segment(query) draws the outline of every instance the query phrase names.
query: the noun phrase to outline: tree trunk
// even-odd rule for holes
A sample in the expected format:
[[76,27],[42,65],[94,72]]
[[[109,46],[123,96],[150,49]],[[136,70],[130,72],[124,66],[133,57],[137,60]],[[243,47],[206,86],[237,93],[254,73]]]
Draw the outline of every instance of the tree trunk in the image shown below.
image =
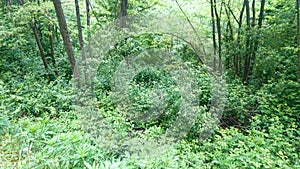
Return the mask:
[[80,85],[80,77],[76,63],[75,56],[74,58],[74,53],[68,30],[67,25],[60,0],[53,0],[53,2],[55,9],[59,25],[61,34],[63,39],[64,45],[65,48],[69,58],[69,61],[71,65],[73,73],[74,76],[77,81],[77,85],[81,86]]
[[[238,30],[237,41],[237,45],[239,49],[240,47],[240,41],[242,25],[243,17],[246,3],[245,3],[246,1],[244,0],[243,6],[240,13],[238,25]],[[238,54],[235,59],[237,70],[236,71],[236,75],[242,77],[241,71],[242,71],[241,51],[242,50],[238,49],[239,50]]]
[[265,0],[261,0],[260,12],[259,17],[258,24],[258,28],[261,28],[262,26],[263,16],[264,14]]
[[[222,43],[221,30],[221,26],[220,24],[221,20],[218,14],[216,0],[214,0],[214,7],[215,15],[217,23],[216,22],[217,27],[218,41],[218,60],[219,58],[218,66],[218,70],[220,74],[222,71],[222,56],[221,58],[222,50]],[[222,12],[222,7],[221,10]]]
[[252,3],[252,21],[251,26],[254,27],[255,25],[256,16],[255,7],[255,0],[253,0]]
[[53,34],[53,30],[50,24],[48,28],[49,32],[51,32],[49,39],[50,43],[50,54],[52,61],[53,66],[55,70],[54,69],[55,75],[58,75],[58,69],[57,71],[56,61],[54,55],[54,45]]
[[264,10],[265,4],[265,0],[261,0],[260,11],[258,21],[258,33],[259,37],[258,35],[254,40],[254,42],[253,46],[254,44],[252,51],[251,58],[252,56],[252,63],[250,63],[250,73],[252,72],[254,63],[256,58],[256,54],[259,44],[260,28],[261,30],[263,20]]
[[90,4],[89,0],[84,1],[86,2],[86,13],[87,21],[88,37],[88,48],[89,58],[91,58],[92,60],[93,56],[92,51],[90,37],[91,39],[90,30]]
[[126,21],[127,23],[127,12],[128,0],[121,0],[121,9],[120,14],[121,12],[120,19],[120,24],[121,28],[126,28],[127,26]]
[[230,14],[228,10],[230,10],[229,7],[228,9],[226,5],[225,7],[225,12],[227,16],[227,21],[228,19],[227,23],[229,31],[229,39],[231,42],[234,41],[233,27],[232,26]]
[[214,5],[215,5],[213,0],[210,0],[211,8],[211,12],[212,26],[212,30],[213,46],[214,55],[213,58],[213,70],[216,71],[216,51],[217,49],[216,44],[216,40],[215,31],[216,33],[215,24],[214,9]]
[[[48,74],[49,72],[49,68],[48,64],[44,50],[43,46],[42,45],[40,34],[40,33],[36,25],[35,20],[34,18],[32,22],[30,22],[30,27],[32,28],[36,42],[40,53],[41,58],[43,62],[44,67],[47,72]],[[20,5],[24,5],[26,3],[22,0],[20,0],[18,1]],[[40,5],[39,3],[38,5]]]
[[80,14],[80,10],[78,0],[75,0],[76,16],[77,20],[78,36],[80,47],[82,59],[83,64],[84,78],[86,85],[88,81],[87,66],[86,61],[86,57],[84,43],[82,32],[82,28]]
[[[228,22],[227,20],[227,26],[226,31],[230,33],[227,34],[230,34],[226,37],[228,38],[228,42],[226,43],[232,43],[234,40],[233,28],[232,26],[231,19],[229,11],[230,11],[229,7],[228,6],[230,5],[226,5],[225,7],[225,11],[227,18]],[[236,60],[237,55],[233,55],[232,64],[233,62],[233,68],[235,72],[237,69]],[[231,64],[229,60],[227,64],[228,69],[230,67],[229,65]]]
[[298,64],[298,82],[300,82],[300,48],[299,50],[300,46],[300,15],[299,8],[300,0],[296,0],[296,4],[297,18],[297,48]]
[[247,83],[248,82],[250,67],[250,11],[249,0],[245,0],[246,14],[247,27],[246,44],[246,48],[244,60],[244,66],[243,79],[243,83]]
[[33,31],[36,42],[39,50],[40,54],[41,57],[46,71],[48,72],[49,70],[49,68],[46,58],[43,46],[42,45],[40,37],[39,32],[36,25],[34,21],[30,23],[30,25]]

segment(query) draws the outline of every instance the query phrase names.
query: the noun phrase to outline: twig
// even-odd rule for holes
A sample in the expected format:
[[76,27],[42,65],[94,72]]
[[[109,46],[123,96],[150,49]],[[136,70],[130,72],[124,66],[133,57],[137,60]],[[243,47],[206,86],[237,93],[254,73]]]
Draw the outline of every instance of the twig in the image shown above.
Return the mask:
[[159,3],[157,2],[155,2],[155,3],[144,8],[137,11],[137,13],[139,13],[151,8]]
[[[195,28],[189,18],[183,10],[177,0],[175,0],[175,1],[179,8],[182,13],[183,13],[189,24],[192,28],[198,39],[201,46],[202,45],[203,47],[203,43],[201,41],[200,37],[199,37],[197,32]],[[206,56],[206,54],[205,49],[204,51],[203,51]]]

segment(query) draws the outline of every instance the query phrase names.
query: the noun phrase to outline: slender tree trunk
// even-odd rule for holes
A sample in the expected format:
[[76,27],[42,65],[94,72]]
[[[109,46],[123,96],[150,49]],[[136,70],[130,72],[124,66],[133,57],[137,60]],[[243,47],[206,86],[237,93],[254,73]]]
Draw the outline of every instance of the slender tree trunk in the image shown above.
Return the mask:
[[300,15],[299,8],[300,0],[296,0],[296,4],[297,18],[297,48],[298,64],[298,82],[300,82],[300,48],[299,50],[300,46]]
[[244,66],[243,79],[243,83],[247,83],[248,81],[250,66],[250,11],[249,0],[245,0],[246,14],[247,27],[246,44],[246,50],[244,60]]
[[[219,73],[223,72],[222,71],[222,55],[221,57],[222,51],[222,41],[221,30],[221,26],[220,24],[221,20],[218,14],[216,0],[214,0],[214,8],[216,20],[217,29],[218,39],[218,60],[219,58],[218,67]],[[222,7],[221,10],[222,12]]]
[[[44,67],[47,72],[48,74],[49,72],[49,68],[48,64],[44,50],[43,46],[42,45],[40,34],[40,33],[37,27],[35,22],[37,21],[34,18],[32,22],[30,22],[30,27],[32,28],[34,35],[39,51],[41,58],[43,62]],[[25,4],[23,0],[20,0],[18,1],[20,5],[24,5]],[[38,4],[39,6],[41,5],[39,4]]]
[[[98,16],[97,18],[97,16],[94,9],[93,8],[89,1],[90,0],[87,0],[86,3],[87,4],[89,5],[85,7],[89,7],[89,9],[87,11],[87,15],[90,15],[90,13],[94,14],[94,17],[97,21],[97,23],[101,22],[99,18]],[[88,19],[91,17],[87,17]]]
[[86,2],[86,13],[87,21],[88,37],[88,48],[89,58],[91,58],[92,60],[93,57],[91,45],[91,40],[90,42],[91,37],[90,32],[90,4],[89,0],[84,1]]
[[121,28],[127,28],[127,23],[126,25],[127,19],[127,12],[128,0],[121,0],[121,7],[120,14],[121,12],[120,19],[120,24]]
[[78,69],[74,55],[74,53],[68,30],[67,25],[60,0],[53,0],[53,2],[55,9],[59,25],[61,34],[63,39],[64,45],[65,48],[69,58],[69,61],[71,65],[73,73],[74,76],[77,81],[77,85],[79,86],[81,85],[80,81],[80,77]]
[[229,10],[225,4],[225,11],[227,18],[228,22],[227,20],[227,23],[229,31],[229,37],[230,41],[234,41],[233,28],[232,26],[230,14],[228,10]]
[[252,3],[252,21],[251,26],[254,27],[255,27],[256,16],[256,12],[255,9],[256,11],[255,6],[255,0],[253,0]]
[[78,0],[75,0],[76,16],[77,20],[78,36],[80,47],[82,59],[84,72],[84,78],[86,85],[88,82],[88,77],[87,70],[86,57],[84,43],[82,32],[82,27],[81,23],[80,10]]
[[[229,11],[230,9],[227,7],[230,5],[225,5],[225,11],[227,18],[228,22],[227,20],[227,32],[229,32],[228,35],[229,33],[228,38],[228,42],[231,43],[234,41],[233,29],[231,21],[231,19]],[[233,62],[233,68],[235,72],[237,69],[237,65],[235,64],[236,62],[237,55],[233,55],[232,64]],[[229,63],[228,61],[227,66],[228,64],[227,68],[231,63]]]
[[[244,13],[246,4],[246,1],[244,0],[243,6],[240,13],[238,25],[238,30],[237,41],[237,45],[240,49],[241,44],[240,46],[241,33],[243,18]],[[236,58],[236,63],[235,63],[237,66],[236,75],[242,77],[241,73],[242,69],[242,63],[241,58],[242,60],[241,54],[241,50],[239,50],[238,55]]]
[[230,13],[233,17],[233,18],[237,23],[238,25],[239,23],[239,21],[230,7],[229,2],[226,6]]
[[49,39],[50,43],[50,54],[53,66],[55,70],[54,69],[55,75],[59,76],[58,75],[58,72],[56,64],[56,60],[54,54],[54,45],[53,34],[53,30],[51,26],[50,24],[48,28],[49,32],[51,32]]
[[213,58],[213,70],[216,71],[216,55],[217,55],[216,53],[217,49],[216,42],[216,38],[215,33],[216,35],[215,22],[214,9],[214,5],[215,5],[213,0],[210,0],[211,8],[211,12],[212,26],[212,30],[213,46],[214,55]]
[[264,12],[265,4],[265,0],[261,0],[260,12],[259,17],[258,24],[258,28],[261,28],[262,26]]
[[[254,40],[254,42],[251,56],[252,58],[252,63],[250,63],[250,71],[249,75],[252,72],[254,63],[255,62],[257,49],[258,49],[260,36],[257,36]],[[265,4],[265,0],[261,0],[260,9],[258,21],[258,28],[257,26],[258,33],[256,34],[260,35],[260,30],[262,26],[264,11]]]
[[46,57],[43,46],[42,45],[40,37],[39,32],[36,25],[34,21],[30,23],[30,25],[33,31],[36,42],[40,53],[40,55],[42,59],[44,66],[44,67],[47,72],[49,71],[49,67],[47,62]]

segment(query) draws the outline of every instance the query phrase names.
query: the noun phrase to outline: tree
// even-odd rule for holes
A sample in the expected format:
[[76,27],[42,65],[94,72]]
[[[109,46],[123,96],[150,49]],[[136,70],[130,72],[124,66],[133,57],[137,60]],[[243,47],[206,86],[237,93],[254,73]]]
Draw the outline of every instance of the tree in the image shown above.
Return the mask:
[[60,29],[60,32],[62,36],[63,40],[64,46],[68,55],[70,64],[71,64],[73,74],[77,81],[78,85],[80,85],[80,77],[77,65],[76,64],[76,60],[75,60],[73,48],[71,43],[67,25],[60,0],[53,0],[53,2]]
[[250,47],[251,49],[250,44],[251,46],[250,41],[251,36],[250,33],[250,11],[249,0],[245,0],[246,16],[246,21],[247,25],[246,32],[247,33],[246,38],[246,49],[244,59],[244,66],[243,77],[242,81],[245,83],[249,82],[248,81],[250,70]]
[[251,6],[252,10],[252,21],[251,26],[254,27],[255,27],[256,15],[256,7],[255,9],[256,0],[252,0],[252,8]]
[[[260,28],[261,30],[263,20],[264,12],[265,4],[265,0],[261,0],[260,10],[259,15],[258,22],[258,26],[257,28],[259,34],[260,32]],[[259,37],[258,35],[256,39],[255,37],[253,44],[254,46],[252,52],[252,60],[254,63],[256,58],[256,54],[259,44]],[[250,65],[250,71],[249,69],[250,73],[253,69],[253,64]],[[253,21],[253,28],[255,24],[255,22],[254,24],[255,20],[254,22],[255,18]],[[253,17],[255,17],[254,14]]]
[[[47,61],[46,56],[43,45],[42,44],[40,34],[41,34],[36,24],[36,18],[33,18],[33,22],[32,20],[29,24],[33,32],[35,40],[39,50],[41,58],[43,62],[44,67],[47,72],[48,74],[49,72],[49,66]],[[20,5],[24,5],[25,2],[23,0],[19,0],[18,2]],[[38,0],[38,6],[40,6],[40,1]],[[39,9],[38,12],[40,12]]]
[[84,77],[85,83],[87,83],[88,77],[87,71],[86,58],[84,43],[82,32],[81,19],[80,14],[80,10],[78,0],[75,0],[76,15],[77,21],[78,37],[80,45],[80,47],[82,58],[84,70]]
[[50,54],[52,61],[53,66],[55,70],[54,69],[55,75],[58,75],[57,64],[56,65],[56,60],[54,56],[54,45],[53,30],[53,26],[51,25],[48,26],[48,30],[50,33],[49,37],[50,49]]
[[40,53],[40,55],[42,59],[45,69],[48,73],[49,70],[49,67],[47,62],[45,54],[44,49],[41,42],[40,34],[37,28],[35,21],[34,21],[30,23],[30,25],[33,31],[36,42]]
[[211,10],[212,27],[212,32],[213,48],[213,54],[214,52],[213,61],[213,68],[215,72],[216,70],[216,53],[217,49],[216,42],[216,38],[215,34],[216,34],[215,22],[214,7],[215,5],[213,0],[210,0]]
[[[239,48],[241,45],[241,36],[243,21],[243,17],[245,9],[246,3],[246,1],[244,1],[240,14],[239,19],[238,25],[238,29],[237,42]],[[238,55],[237,54],[235,61],[236,61],[235,65],[236,63],[236,75],[241,76],[242,76],[241,73],[242,67],[241,58],[242,60],[241,54],[242,56],[241,50],[239,50]]]
[[[222,55],[221,57],[222,51],[222,41],[221,26],[221,19],[218,13],[217,8],[217,4],[216,0],[214,0],[214,8],[216,19],[217,30],[218,40],[218,56],[219,60],[218,65],[218,70],[221,74],[222,70]],[[220,15],[222,12],[222,6],[221,8]]]
[[[88,46],[89,58],[93,58],[92,50],[91,45],[90,36],[91,38],[90,33],[90,4],[89,0],[84,1],[86,2],[86,13],[87,21],[88,37]],[[98,21],[97,17],[96,18]]]
[[299,8],[300,0],[296,0],[296,4],[297,20],[297,48],[298,64],[298,80],[300,83],[300,15]]
[[125,28],[128,26],[126,25],[127,19],[127,12],[128,0],[121,0],[121,4],[120,17],[120,24],[121,28]]

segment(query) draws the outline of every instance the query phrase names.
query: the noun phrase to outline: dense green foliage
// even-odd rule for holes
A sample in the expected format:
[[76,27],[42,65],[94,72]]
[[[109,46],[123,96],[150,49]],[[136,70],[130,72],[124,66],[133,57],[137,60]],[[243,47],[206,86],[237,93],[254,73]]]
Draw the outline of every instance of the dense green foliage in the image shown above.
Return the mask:
[[[101,131],[88,129],[74,105],[75,100],[71,66],[66,55],[52,2],[41,2],[40,7],[36,2],[26,1],[25,5],[20,5],[20,1],[0,1],[0,168],[84,168],[93,169],[114,168],[119,169],[134,168],[181,168],[300,168],[300,84],[297,78],[297,47],[295,8],[295,2],[287,0],[275,0],[266,4],[263,24],[261,28],[254,27],[249,30],[244,24],[240,29],[233,23],[234,37],[240,36],[240,41],[229,39],[228,21],[234,22],[234,18],[227,18],[224,11],[221,17],[224,28],[222,52],[227,92],[225,107],[217,128],[212,130],[212,135],[203,141],[198,139],[210,108],[213,96],[210,69],[202,64],[190,45],[179,38],[168,35],[147,33],[130,37],[121,41],[108,51],[99,65],[96,77],[98,84],[94,84],[95,103],[98,115],[104,120],[95,119],[95,124],[88,125],[98,128],[98,122],[105,123],[111,130],[102,138],[96,138]],[[116,69],[127,56],[137,53],[146,49],[161,49],[169,52],[192,71],[196,87],[198,111],[193,125],[183,138],[176,141],[167,151],[151,152],[153,156],[144,157],[135,146],[123,146],[129,137],[133,141],[127,144],[138,145],[135,139],[153,139],[159,142],[162,136],[174,123],[180,112],[182,98],[178,83],[167,70],[145,68],[133,77],[128,90],[128,94],[131,106],[124,111],[115,104],[116,98],[113,94],[113,80]],[[84,40],[88,41],[88,35],[96,32],[104,25],[118,18],[120,5],[117,1],[102,0],[92,2],[91,15],[92,24],[90,30],[83,24]],[[211,31],[204,28],[210,28],[209,2],[204,1],[183,0],[179,1],[191,22],[195,22],[195,26],[199,26],[195,20],[201,18],[206,25],[199,27],[199,37],[211,38]],[[152,11],[171,11],[172,15],[182,16],[181,11],[170,1],[156,1],[134,0],[129,2],[128,14]],[[242,81],[242,72],[236,72],[232,63],[233,55],[242,60],[245,54],[247,37],[258,44],[255,59],[251,60],[252,67],[248,82]],[[74,1],[65,1],[63,6],[77,60],[80,56]],[[41,41],[50,69],[45,70],[30,24],[35,23],[39,31]],[[165,104],[153,102],[151,99],[156,91],[162,91]],[[232,12],[238,16],[241,2],[230,2]],[[80,2],[84,24],[86,19],[84,5],[84,0]],[[203,6],[203,10],[191,9],[196,5]],[[151,109],[154,103],[163,110]],[[53,45],[55,62],[53,65],[52,49]],[[224,3],[217,3],[218,8]],[[53,44],[48,38],[53,37]],[[104,145],[101,139],[107,140]]]

